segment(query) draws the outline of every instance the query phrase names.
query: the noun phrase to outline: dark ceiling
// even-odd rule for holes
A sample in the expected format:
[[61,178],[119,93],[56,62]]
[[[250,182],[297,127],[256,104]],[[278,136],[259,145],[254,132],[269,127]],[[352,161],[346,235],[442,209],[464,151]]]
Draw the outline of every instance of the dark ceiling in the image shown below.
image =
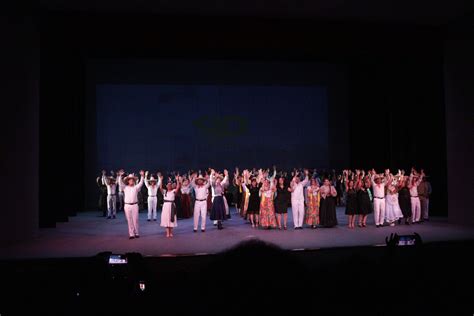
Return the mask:
[[474,0],[456,0],[444,1],[422,0],[331,0],[192,0],[63,0],[40,0],[36,3],[40,9],[48,11],[78,11],[94,13],[147,13],[161,15],[228,16],[240,16],[299,19],[315,19],[325,21],[347,21],[380,22],[434,26],[442,26],[471,16],[474,11]]

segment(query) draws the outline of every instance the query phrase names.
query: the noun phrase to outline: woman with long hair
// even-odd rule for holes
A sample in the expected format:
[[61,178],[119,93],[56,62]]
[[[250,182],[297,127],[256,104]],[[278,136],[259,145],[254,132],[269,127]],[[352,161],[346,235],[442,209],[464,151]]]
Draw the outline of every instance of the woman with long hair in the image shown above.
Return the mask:
[[[385,199],[385,219],[390,226],[395,226],[395,222],[404,217],[403,216],[398,200],[398,182],[396,178],[390,173],[389,173],[388,177],[386,194]],[[396,175],[399,179],[400,174]]]
[[185,178],[183,178],[183,179],[180,191],[180,202],[181,208],[182,218],[189,218],[193,216],[192,208],[191,203],[191,198],[190,194],[192,189],[190,183],[189,179]]
[[260,200],[259,194],[261,183],[259,183],[259,179],[254,177],[250,179],[250,174],[248,170],[244,170],[244,176],[243,187],[246,193],[248,193],[248,200],[247,215],[248,215],[253,228],[258,227],[259,220]]
[[369,179],[364,176],[364,171],[361,175],[357,170],[357,180],[356,184],[357,196],[357,207],[356,214],[360,216],[358,216],[358,227],[366,227],[367,216],[373,212],[373,196],[371,190],[371,183]]
[[274,200],[275,210],[277,217],[277,223],[280,230],[282,229],[282,213],[283,215],[283,226],[284,230],[287,230],[288,212],[288,208],[291,198],[291,194],[287,183],[285,177],[281,176],[280,177],[276,186],[276,196]]
[[224,176],[217,174],[215,170],[212,168],[210,178],[211,184],[213,191],[212,206],[211,210],[210,219],[217,222],[217,226],[219,230],[223,229],[222,222],[227,219],[226,212],[226,208],[223,195],[225,187],[228,185],[228,171],[224,169]]
[[320,202],[320,196],[319,192],[320,188],[317,180],[313,178],[310,182],[310,186],[307,189],[307,198],[306,196],[307,201],[306,206],[305,223],[311,226],[312,229],[315,229],[320,222],[319,214]]
[[[176,176],[176,186],[174,189],[172,182],[168,182],[166,186],[166,190],[162,185],[160,189],[164,197],[161,216],[161,221],[160,226],[166,228],[166,238],[173,237],[173,228],[177,226],[177,220],[175,200],[177,191],[180,189],[180,180],[178,176]],[[161,179],[161,183],[163,182]]]
[[345,210],[345,214],[348,215],[348,228],[352,228],[351,229],[355,227],[355,221],[357,210],[357,192],[355,187],[355,183],[353,179],[349,179],[348,173],[347,169],[343,171],[345,178],[346,188],[346,200],[345,202],[346,206]]
[[[400,180],[398,184],[398,200],[400,208],[404,218],[405,218],[405,223],[406,225],[410,225],[410,221],[409,221],[412,215],[411,203],[410,192],[407,185],[408,179],[405,175],[404,177],[404,172],[402,169],[401,173],[401,177]],[[401,219],[399,219],[397,223],[401,224]]]
[[337,196],[337,192],[334,186],[332,186],[328,178],[324,178],[323,183],[320,189],[321,200],[320,201],[320,222],[322,226],[327,227],[333,227],[338,224],[337,220],[336,211],[336,202],[335,197]]
[[260,203],[260,225],[264,228],[268,229],[272,228],[276,228],[276,220],[273,199],[276,189],[274,186],[273,179],[265,179],[261,188],[259,192],[261,198]]

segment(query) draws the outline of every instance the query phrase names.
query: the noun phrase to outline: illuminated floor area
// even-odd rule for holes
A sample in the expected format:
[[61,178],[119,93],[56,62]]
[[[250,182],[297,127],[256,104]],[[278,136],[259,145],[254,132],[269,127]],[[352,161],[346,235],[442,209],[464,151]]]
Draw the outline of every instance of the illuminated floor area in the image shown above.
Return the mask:
[[4,248],[0,256],[4,259],[23,258],[80,257],[95,255],[103,251],[111,251],[116,253],[137,252],[145,256],[188,255],[216,253],[226,250],[249,238],[257,238],[277,245],[285,249],[295,250],[353,246],[384,245],[386,236],[391,233],[408,234],[416,232],[422,236],[423,242],[474,239],[474,232],[471,228],[449,224],[445,218],[433,218],[428,222],[416,225],[376,228],[373,224],[373,216],[369,216],[369,227],[351,229],[347,228],[347,218],[342,207],[337,209],[339,226],[332,228],[325,228],[296,230],[292,229],[291,209],[289,213],[289,227],[288,231],[254,229],[232,210],[232,219],[225,222],[223,231],[217,230],[208,218],[206,232],[193,233],[193,219],[178,220],[178,226],[174,231],[174,238],[166,238],[164,231],[159,225],[159,213],[157,222],[146,222],[146,212],[140,213],[140,239],[128,240],[127,224],[123,213],[119,213],[117,219],[109,220],[98,216],[99,212],[85,212],[73,217],[66,223],[59,223],[56,228],[41,229],[37,238],[31,241],[17,244]]

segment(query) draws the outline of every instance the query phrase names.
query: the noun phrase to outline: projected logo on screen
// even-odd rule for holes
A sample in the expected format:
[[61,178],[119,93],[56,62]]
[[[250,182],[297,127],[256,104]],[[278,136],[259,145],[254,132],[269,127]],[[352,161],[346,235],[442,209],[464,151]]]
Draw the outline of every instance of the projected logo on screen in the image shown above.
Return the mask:
[[194,126],[200,134],[209,138],[214,139],[218,139],[241,136],[247,133],[248,129],[248,122],[246,118],[239,116],[233,116],[229,115],[227,116],[203,116],[193,121]]

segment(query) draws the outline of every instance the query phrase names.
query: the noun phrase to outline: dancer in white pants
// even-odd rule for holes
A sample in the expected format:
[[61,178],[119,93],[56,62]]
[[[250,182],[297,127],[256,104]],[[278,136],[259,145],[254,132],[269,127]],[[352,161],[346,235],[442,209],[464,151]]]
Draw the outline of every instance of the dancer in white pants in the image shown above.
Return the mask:
[[117,177],[117,181],[123,189],[124,193],[124,209],[128,225],[129,239],[139,238],[138,221],[139,217],[138,196],[137,198],[138,193],[142,186],[144,182],[144,171],[140,171],[141,178],[137,184],[137,177],[133,174],[129,174],[123,181],[121,176],[124,172],[120,171]]
[[116,183],[115,178],[111,177],[106,177],[104,172],[102,176],[103,181],[106,185],[107,189],[107,206],[108,212],[107,219],[116,218]]
[[309,176],[308,178],[309,171],[305,169],[305,179],[301,182],[299,177],[298,172],[296,172],[290,184],[291,200],[292,212],[293,216],[294,228],[297,229],[303,229],[303,224],[305,212],[304,201],[304,188],[308,185],[309,181]]
[[[372,186],[373,190],[374,206],[374,218],[376,227],[383,227],[384,223],[385,215],[385,185],[387,181],[385,177],[376,174],[375,170],[372,170],[371,179]],[[390,172],[386,170],[386,175]]]
[[420,184],[424,175],[423,170],[420,176],[413,168],[410,175],[408,187],[410,192],[410,196],[412,213],[412,224],[420,222],[421,213],[421,209],[420,200],[418,194],[418,187]]
[[207,207],[207,199],[209,190],[210,182],[200,175],[199,177],[193,177],[190,182],[191,185],[194,190],[195,194],[194,215],[194,227],[193,231],[197,232],[199,222],[199,218],[201,218],[201,231],[205,232],[206,225]]
[[[158,178],[158,182],[152,175],[150,179],[145,181],[145,186],[147,187],[148,191],[148,198],[147,202],[148,206],[148,214],[147,221],[152,221],[150,220],[156,221],[157,219],[157,194],[158,190],[161,186],[161,182],[160,173],[157,174]],[[148,170],[145,174],[145,179],[147,179],[148,175]]]

